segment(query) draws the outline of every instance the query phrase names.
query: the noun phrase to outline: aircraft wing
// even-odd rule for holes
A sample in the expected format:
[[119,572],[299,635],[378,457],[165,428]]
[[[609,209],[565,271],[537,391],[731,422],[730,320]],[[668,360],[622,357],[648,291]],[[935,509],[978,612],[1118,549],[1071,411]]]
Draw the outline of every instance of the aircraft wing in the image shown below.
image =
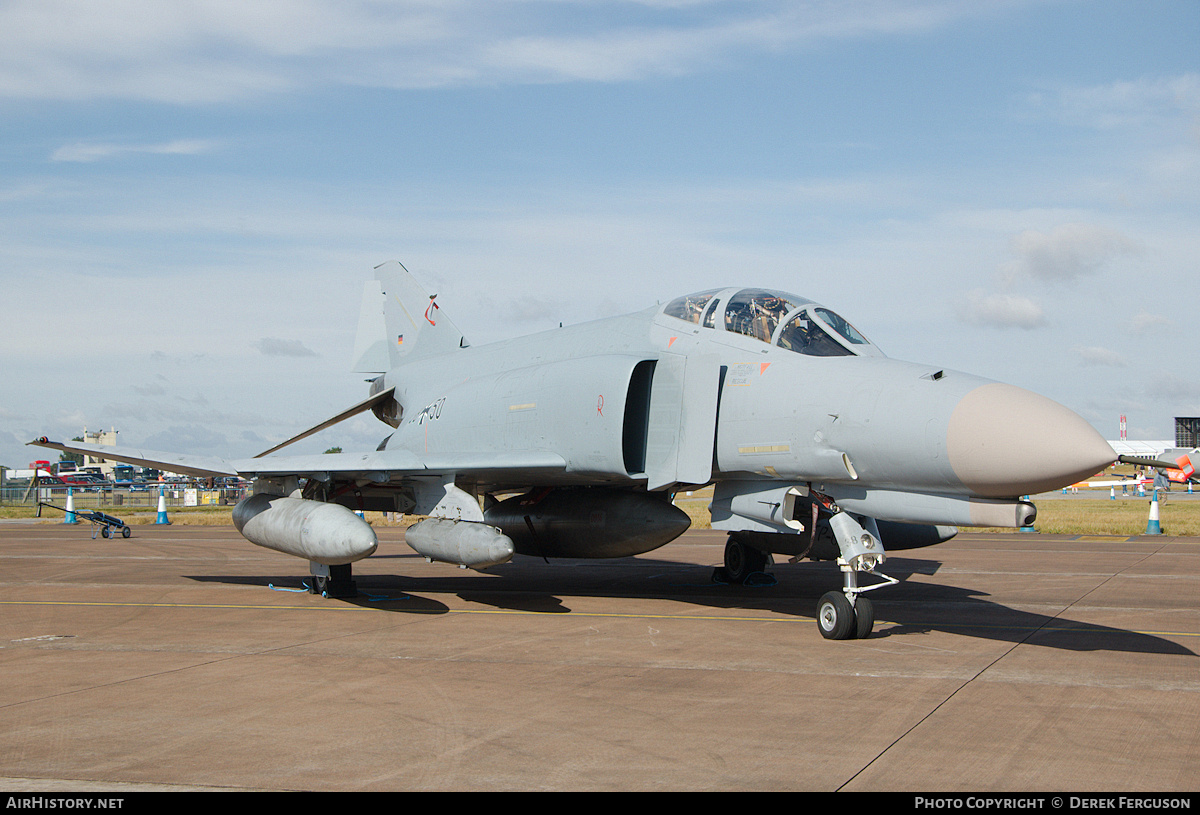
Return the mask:
[[225,460],[220,458],[172,453],[129,447],[91,444],[73,441],[68,443],[57,442],[41,437],[28,444],[72,453],[85,454],[97,458],[112,460],[203,478],[234,476],[239,473]]
[[78,442],[63,443],[42,438],[32,441],[31,445],[130,463],[203,478],[229,476],[278,478],[288,476],[327,478],[333,476],[344,478],[360,478],[378,483],[403,480],[410,477],[456,474],[484,477],[503,476],[506,480],[519,482],[537,473],[566,470],[567,463],[561,455],[549,452],[458,454],[435,454],[422,457],[408,450],[388,450],[363,453],[342,453],[255,457],[235,460],[146,450],[139,448],[89,444]]
[[565,470],[567,465],[563,456],[550,452],[459,454],[433,454],[422,456],[407,450],[385,450],[365,453],[338,453],[289,456],[268,456],[237,460],[230,463],[240,476],[277,478],[287,476],[314,477],[323,480],[335,475],[342,478],[361,478],[379,483],[402,480],[409,477],[458,474],[482,477],[501,475],[520,481],[524,475],[537,472]]
[[1151,483],[1152,479],[1143,477],[1141,478],[1117,479],[1098,481],[1084,481],[1071,485],[1072,488],[1099,488],[1123,486],[1128,487],[1135,487],[1140,484],[1144,485]]

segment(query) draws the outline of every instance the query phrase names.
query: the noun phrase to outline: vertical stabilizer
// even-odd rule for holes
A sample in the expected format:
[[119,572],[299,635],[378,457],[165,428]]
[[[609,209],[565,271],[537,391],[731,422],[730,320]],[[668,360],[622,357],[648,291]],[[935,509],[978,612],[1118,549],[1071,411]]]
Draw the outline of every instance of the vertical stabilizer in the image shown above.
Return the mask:
[[375,280],[365,283],[352,367],[352,371],[366,373],[385,373],[406,361],[451,352],[468,344],[459,330],[441,311],[434,295],[427,293],[399,262],[390,261],[375,268]]

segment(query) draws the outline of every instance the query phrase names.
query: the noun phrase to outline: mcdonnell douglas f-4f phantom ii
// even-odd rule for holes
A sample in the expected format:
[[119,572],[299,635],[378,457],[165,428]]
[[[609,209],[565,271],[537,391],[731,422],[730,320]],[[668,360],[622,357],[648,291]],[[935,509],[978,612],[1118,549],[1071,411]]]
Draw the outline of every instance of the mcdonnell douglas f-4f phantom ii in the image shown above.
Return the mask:
[[[389,262],[365,286],[353,370],[373,374],[367,399],[252,459],[226,460],[38,439],[34,444],[205,477],[237,475],[253,480],[252,493],[232,512],[235,525],[248,541],[311,561],[314,590],[338,597],[355,592],[350,565],[376,551],[377,535],[353,509],[425,516],[405,533],[408,544],[426,558],[480,570],[502,564],[518,553],[545,557],[608,558],[646,553],[682,535],[691,520],[671,503],[675,491],[713,484],[712,527],[728,531],[724,577],[736,583],[765,568],[771,554],[837,561],[845,584],[820,599],[816,619],[825,638],[843,639],[870,635],[875,615],[864,592],[897,582],[879,570],[889,551],[944,542],[962,526],[1030,526],[1037,510],[1023,496],[1071,485],[1117,459],[1111,445],[1070,409],[1028,391],[963,373],[891,359],[842,317],[816,302],[780,291],[748,288],[716,289],[680,297],[664,306],[478,347],[472,345],[400,263]],[[288,444],[369,409],[393,431],[372,452],[274,456]]]

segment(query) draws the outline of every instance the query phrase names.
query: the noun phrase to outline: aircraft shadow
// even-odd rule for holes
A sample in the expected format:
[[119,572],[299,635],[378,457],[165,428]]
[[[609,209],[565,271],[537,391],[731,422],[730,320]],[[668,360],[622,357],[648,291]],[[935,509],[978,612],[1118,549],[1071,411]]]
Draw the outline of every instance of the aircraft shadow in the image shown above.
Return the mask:
[[[354,574],[359,596],[335,601],[397,613],[434,614],[449,613],[449,607],[428,595],[448,594],[503,610],[552,614],[571,613],[571,597],[638,598],[673,600],[705,608],[754,610],[814,619],[819,596],[841,586],[841,576],[832,563],[777,564],[771,572],[774,584],[746,586],[717,582],[712,565],[672,562],[643,557],[608,560],[555,559],[548,563],[538,558],[520,556],[486,574],[470,571],[439,577],[415,577],[403,574],[402,561],[424,559],[415,555],[382,555],[397,562],[397,574]],[[942,583],[909,583],[910,576],[936,574],[940,561],[897,556],[888,559],[887,574],[901,582],[871,593],[877,620],[872,639],[910,636],[940,631],[1017,644],[1022,642],[1071,651],[1106,651],[1157,654],[1195,655],[1194,651],[1160,636],[1015,609],[990,600],[983,591]],[[187,576],[201,582],[264,586],[287,591],[303,591],[310,577],[294,575],[268,576]]]

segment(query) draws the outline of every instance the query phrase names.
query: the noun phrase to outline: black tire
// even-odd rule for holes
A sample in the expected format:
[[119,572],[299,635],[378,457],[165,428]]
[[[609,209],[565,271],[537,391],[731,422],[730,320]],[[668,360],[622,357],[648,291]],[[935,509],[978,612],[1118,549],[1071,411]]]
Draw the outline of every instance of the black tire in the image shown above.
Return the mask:
[[831,591],[822,596],[819,602],[817,610],[817,621],[820,632],[825,639],[842,640],[851,638],[856,633],[856,617],[854,609],[846,595],[840,591]]
[[729,581],[738,584],[744,584],[746,580],[751,574],[764,571],[766,567],[768,557],[766,553],[745,544],[735,536],[730,536],[726,544],[724,555],[724,565]]
[[856,600],[854,608],[856,621],[855,632],[855,637],[859,639],[869,638],[872,634],[875,617],[872,601],[860,595]]
[[770,562],[770,554],[752,547],[747,547],[751,569],[751,573],[760,572],[765,572]]
[[131,529],[128,527],[123,527],[121,533],[123,538],[129,538],[131,535]]
[[730,537],[727,541],[724,552],[724,565],[729,582],[742,584],[748,574],[748,560],[747,547],[734,537]]
[[102,527],[101,532],[102,537],[108,539],[111,535],[111,531],[109,527],[105,526],[106,527]]

